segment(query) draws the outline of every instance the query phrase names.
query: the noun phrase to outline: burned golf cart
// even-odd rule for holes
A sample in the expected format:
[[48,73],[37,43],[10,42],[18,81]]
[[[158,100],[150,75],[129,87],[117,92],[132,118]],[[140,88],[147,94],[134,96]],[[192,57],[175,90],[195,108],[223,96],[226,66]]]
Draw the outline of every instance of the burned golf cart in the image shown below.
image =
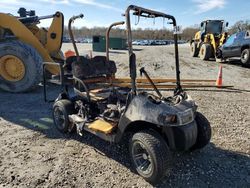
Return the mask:
[[[118,143],[123,138],[124,134],[128,132],[132,133],[131,137],[128,141],[131,161],[135,169],[143,178],[152,183],[157,183],[163,176],[167,168],[171,158],[171,151],[190,151],[202,148],[209,143],[211,135],[211,130],[209,122],[201,113],[197,112],[197,106],[190,96],[186,94],[181,87],[179,65],[177,37],[177,33],[174,31],[174,40],[176,71],[176,86],[173,96],[164,96],[154,83],[144,68],[140,69],[140,73],[146,77],[148,84],[152,86],[156,94],[153,94],[137,87],[136,55],[133,53],[130,17],[131,12],[135,15],[150,18],[155,18],[162,17],[171,20],[174,29],[177,27],[175,18],[173,16],[139,7],[132,5],[127,8],[125,15],[126,19],[129,58],[130,80],[131,85],[128,87],[123,84],[124,79],[115,78],[116,68],[116,63],[109,59],[108,52],[106,56],[96,56],[90,59],[79,55],[78,51],[74,42],[73,34],[71,36],[76,52],[76,56],[71,57],[66,60],[66,66],[70,65],[72,69],[72,77],[63,74],[64,70],[61,70],[64,87],[63,91],[56,100],[53,106],[53,117],[56,128],[63,133],[67,133],[76,130],[81,136],[86,131],[91,133],[107,141],[114,143]],[[67,83],[71,83],[69,87],[73,87],[75,95],[71,97],[67,88]]]

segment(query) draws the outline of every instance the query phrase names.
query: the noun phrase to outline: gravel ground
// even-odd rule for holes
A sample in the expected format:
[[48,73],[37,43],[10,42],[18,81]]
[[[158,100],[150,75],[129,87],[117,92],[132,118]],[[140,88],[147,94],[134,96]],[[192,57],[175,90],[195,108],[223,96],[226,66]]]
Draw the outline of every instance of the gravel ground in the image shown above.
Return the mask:
[[[0,91],[0,187],[153,187],[132,171],[125,144],[115,145],[105,142],[87,133],[82,137],[75,135],[64,135],[58,132],[53,126],[51,115],[52,104],[44,103],[42,87],[38,87],[34,92],[19,94],[12,94]],[[208,118],[211,123],[213,133],[211,143],[201,151],[190,153],[175,153],[171,167],[162,181],[155,187],[250,187],[250,84],[250,69],[242,68],[236,60],[223,65],[223,80],[225,85],[234,85],[233,89],[191,89],[187,91],[197,103],[200,111]],[[172,46],[160,46],[156,47],[136,47],[138,66],[145,66],[152,76],[165,75],[170,78],[174,76],[174,59]],[[182,78],[195,78],[216,79],[219,65],[214,62],[202,62],[198,59],[189,57],[187,45],[180,45],[180,57]],[[125,51],[111,51],[111,59],[117,60],[118,76],[127,76],[128,70],[127,55]],[[90,49],[90,45],[79,45],[81,54],[86,54]],[[51,86],[51,95],[55,96],[59,89]],[[65,43],[62,50],[72,49],[71,45]]]

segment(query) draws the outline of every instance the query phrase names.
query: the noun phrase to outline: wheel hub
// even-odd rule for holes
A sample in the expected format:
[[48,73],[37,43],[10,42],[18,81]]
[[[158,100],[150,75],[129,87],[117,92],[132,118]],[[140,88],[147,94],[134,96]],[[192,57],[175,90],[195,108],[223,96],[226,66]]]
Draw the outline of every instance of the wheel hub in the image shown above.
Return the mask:
[[148,158],[147,154],[145,153],[143,153],[142,156],[144,160],[147,160]]
[[17,57],[12,55],[6,55],[0,58],[0,74],[5,80],[14,82],[19,81],[23,79],[25,74],[25,66],[21,60]]
[[244,59],[246,60],[247,59],[247,55],[248,54],[244,53],[243,58]]
[[139,171],[144,174],[150,174],[153,168],[152,166],[152,162],[151,158],[149,154],[142,143],[136,142],[133,145],[132,153],[134,162],[137,169]]

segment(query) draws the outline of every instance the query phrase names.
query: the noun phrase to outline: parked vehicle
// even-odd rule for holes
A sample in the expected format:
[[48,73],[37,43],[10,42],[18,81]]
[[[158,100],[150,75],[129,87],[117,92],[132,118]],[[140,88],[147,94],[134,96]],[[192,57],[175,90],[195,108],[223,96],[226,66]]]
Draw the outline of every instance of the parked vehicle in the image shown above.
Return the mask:
[[71,41],[71,39],[69,37],[63,36],[62,42],[65,43],[70,43]]
[[148,40],[144,40],[140,41],[138,45],[143,45],[144,46],[149,45],[149,44]]
[[232,35],[228,38],[226,43],[219,48],[217,52],[217,58],[225,59],[235,57],[240,57],[241,62],[243,66],[250,67],[250,31],[241,31]]
[[190,55],[193,57],[200,57],[200,59],[205,60],[216,57],[216,53],[218,48],[226,42],[228,34],[226,31],[226,27],[228,26],[228,22],[226,22],[223,20],[206,20],[202,22],[201,21],[200,30],[201,31],[196,32],[195,36],[194,37],[190,42]]
[[[30,91],[40,83],[42,76],[42,64],[44,61],[49,62],[55,62],[46,66],[46,71],[48,76],[53,75],[59,75],[59,68],[54,64],[64,59],[61,49],[63,35],[64,17],[61,12],[56,12],[51,15],[41,16],[37,16],[34,10],[27,11],[25,8],[20,8],[18,11],[19,16],[14,16],[8,13],[0,13],[0,88],[6,91],[16,93]],[[38,26],[41,20],[48,20],[52,19],[50,27],[46,29]]]
[[165,42],[162,40],[153,40],[151,45],[165,45]]
[[[170,41],[166,40],[135,40],[137,41],[133,41],[132,44],[135,45],[141,45],[145,46],[150,45],[166,45],[171,43]],[[174,43],[173,41],[172,44]]]
[[[201,149],[209,143],[211,136],[211,129],[210,124],[206,117],[197,111],[197,106],[194,100],[182,89],[180,77],[178,49],[177,33],[174,33],[174,45],[176,72],[176,87],[172,96],[165,96],[157,87],[144,68],[140,68],[140,73],[146,77],[148,85],[151,85],[154,89],[155,93],[147,92],[146,87],[139,90],[138,88],[136,55],[133,51],[132,42],[132,35],[130,17],[132,14],[149,18],[162,17],[171,20],[171,24],[174,28],[177,26],[175,18],[170,15],[136,6],[130,5],[125,12],[126,18],[129,59],[129,86],[123,86],[125,78],[115,78],[115,74],[117,70],[116,63],[109,59],[109,37],[107,32],[106,46],[107,46],[106,56],[96,56],[92,58],[87,58],[79,55],[76,44],[73,42],[76,55],[66,59],[66,64],[71,65],[73,76],[64,73],[61,65],[61,79],[63,91],[59,95],[53,106],[53,118],[55,127],[60,131],[64,133],[69,133],[75,130],[81,135],[87,131],[105,140],[116,144],[126,137],[126,133],[130,133],[131,137],[125,141],[129,144],[129,153],[133,167],[143,178],[152,183],[157,183],[163,177],[171,162],[172,151],[189,151]],[[68,91],[67,86],[73,87],[75,96],[70,95]],[[69,25],[69,30],[71,34],[72,41],[75,41],[72,33],[70,24]],[[75,19],[79,17],[70,18],[70,23]],[[44,87],[46,97],[46,81]]]
[[140,41],[138,40],[136,40],[132,42],[132,45],[139,45],[140,43]]

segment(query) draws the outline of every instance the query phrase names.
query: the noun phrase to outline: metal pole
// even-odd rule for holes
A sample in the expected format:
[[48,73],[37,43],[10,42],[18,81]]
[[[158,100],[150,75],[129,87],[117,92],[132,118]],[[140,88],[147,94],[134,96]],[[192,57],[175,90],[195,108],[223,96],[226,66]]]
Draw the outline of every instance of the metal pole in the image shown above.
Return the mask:
[[145,70],[143,66],[140,70],[141,74],[143,73],[146,77],[147,79],[150,83],[155,91],[161,100],[163,96],[162,95],[152,80],[146,71]]
[[109,59],[109,41],[110,37],[109,39],[111,29],[115,26],[120,25],[122,25],[126,22],[122,21],[120,22],[116,22],[110,25],[106,32],[106,60],[108,63]]
[[[131,4],[127,9],[125,14],[126,18],[127,35],[128,48],[129,54],[129,58],[130,72],[135,72],[137,71],[135,70],[130,70],[132,69],[136,69],[136,63],[134,63],[134,66],[131,66],[132,64],[131,60],[134,58],[135,58],[135,53],[133,56],[132,39],[132,35],[130,19],[130,10],[133,10],[134,8],[133,4],[132,6]],[[130,74],[131,80],[132,92],[135,96],[136,94],[136,75],[131,75],[131,73]]]
[[73,33],[71,26],[72,22],[73,22],[77,19],[79,18],[83,18],[84,16],[83,14],[79,14],[81,15],[71,17],[68,24],[68,28],[70,37],[75,51],[77,57],[77,61],[79,61],[80,57],[79,58],[79,53],[76,45]]
[[181,91],[182,90],[181,85],[180,78],[180,74],[179,59],[178,44],[177,26],[176,21],[174,17],[172,17],[174,29],[174,40],[175,52],[175,56],[176,72],[176,78],[177,90]]

